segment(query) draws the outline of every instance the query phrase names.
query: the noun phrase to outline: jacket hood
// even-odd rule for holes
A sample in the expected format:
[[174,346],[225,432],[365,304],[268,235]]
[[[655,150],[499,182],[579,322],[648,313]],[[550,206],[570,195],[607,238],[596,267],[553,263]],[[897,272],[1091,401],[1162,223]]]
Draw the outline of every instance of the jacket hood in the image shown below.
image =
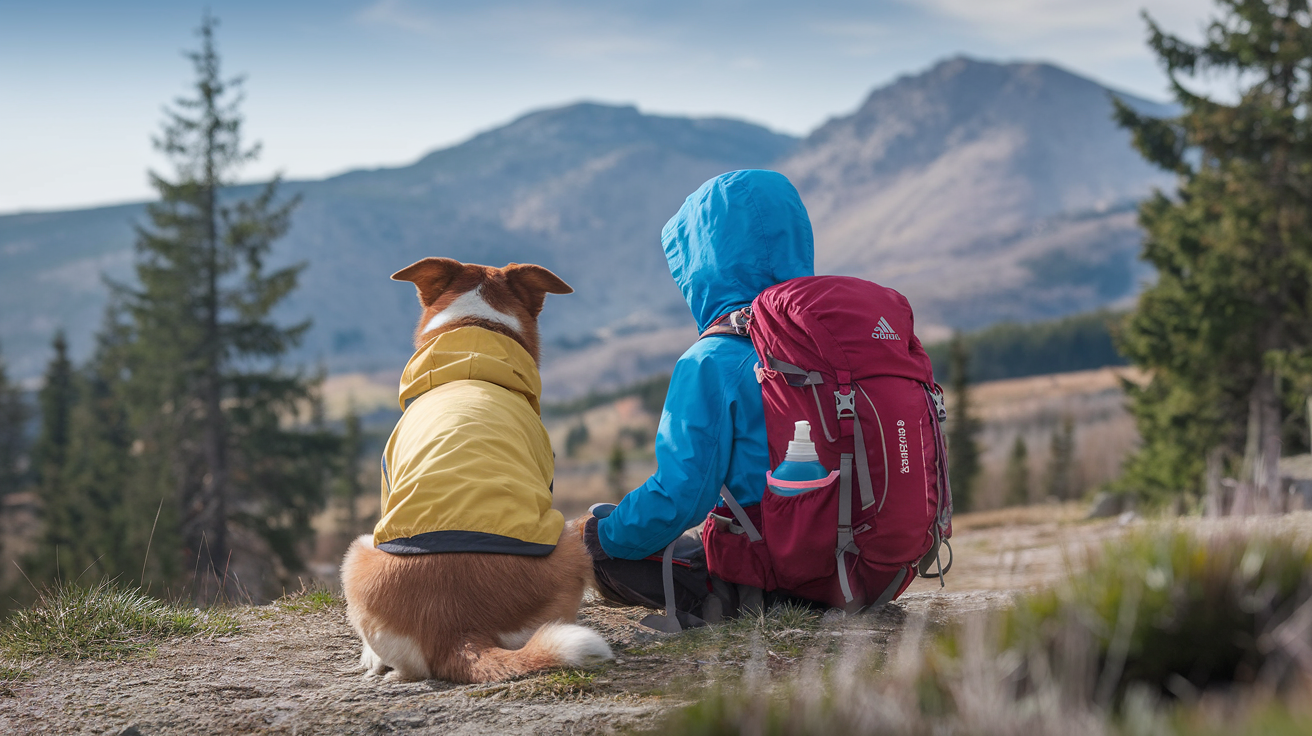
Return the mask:
[[740,170],[718,176],[708,181],[691,194],[662,230],[662,242],[672,276],[686,299],[701,332],[724,314],[749,305],[762,290],[789,279],[814,275],[814,248],[811,224],[799,194],[784,175],[767,170]]
[[510,338],[493,331],[471,326],[442,333],[419,348],[406,365],[401,378],[399,400],[401,408],[405,409],[407,402],[434,388],[454,381],[471,379],[489,382],[522,394],[536,413],[540,414],[541,379],[538,369],[532,358],[520,344]]

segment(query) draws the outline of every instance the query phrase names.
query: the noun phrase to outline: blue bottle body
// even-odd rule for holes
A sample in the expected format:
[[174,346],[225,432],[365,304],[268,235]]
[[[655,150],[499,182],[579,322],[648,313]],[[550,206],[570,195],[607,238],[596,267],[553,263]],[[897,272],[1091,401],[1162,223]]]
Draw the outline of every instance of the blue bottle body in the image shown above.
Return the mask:
[[[817,461],[799,462],[785,460],[771,474],[773,478],[785,481],[821,481],[829,476],[830,471]],[[818,483],[815,487],[802,489],[782,488],[771,485],[770,490],[777,495],[784,496],[794,496],[823,486]]]

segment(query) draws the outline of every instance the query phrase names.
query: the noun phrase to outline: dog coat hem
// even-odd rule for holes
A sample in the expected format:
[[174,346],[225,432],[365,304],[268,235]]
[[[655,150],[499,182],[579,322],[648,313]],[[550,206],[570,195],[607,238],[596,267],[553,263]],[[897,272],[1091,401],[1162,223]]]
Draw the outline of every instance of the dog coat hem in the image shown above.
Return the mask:
[[508,554],[524,556],[547,556],[555,549],[555,544],[542,544],[491,533],[465,530],[442,530],[422,533],[411,537],[394,539],[377,545],[377,549],[393,554],[404,555],[462,552]]

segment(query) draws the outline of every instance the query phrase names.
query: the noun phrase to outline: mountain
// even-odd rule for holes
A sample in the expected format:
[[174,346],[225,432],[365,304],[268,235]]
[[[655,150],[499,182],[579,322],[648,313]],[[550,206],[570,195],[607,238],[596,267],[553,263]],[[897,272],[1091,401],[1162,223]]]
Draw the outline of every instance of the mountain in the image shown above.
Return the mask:
[[[1167,178],[1142,162],[1111,118],[1110,92],[1094,82],[1046,64],[996,64],[957,57],[874,91],[854,113],[830,120],[801,141],[740,121],[644,115],[631,107],[583,104],[535,112],[403,167],[350,172],[327,180],[287,182],[285,192],[304,196],[288,236],[278,243],[273,263],[307,261],[301,286],[280,310],[288,321],[310,316],[315,324],[294,360],[323,363],[332,372],[400,370],[417,312],[411,287],[387,280],[390,273],[424,256],[441,255],[479,263],[534,262],[551,268],[576,289],[575,295],[549,298],[543,317],[544,386],[557,399],[623,384],[666,369],[694,337],[687,309],[670,279],[658,241],[661,227],[687,194],[713,175],[737,168],[769,167],[785,172],[798,186],[815,222],[818,270],[867,277],[903,290],[917,310],[922,335],[1014,318],[1028,322],[1130,300],[1147,274],[1136,262],[1139,238],[1132,204]],[[66,328],[76,357],[88,354],[107,293],[100,274],[123,281],[131,276],[133,225],[144,220],[142,204],[67,212],[25,213],[0,217],[0,346],[15,376],[39,375],[53,329]],[[1144,112],[1167,115],[1172,109],[1120,94]]]
[[1130,145],[1130,136],[1112,122],[1112,93],[1144,114],[1169,117],[1175,109],[1116,92],[1049,64],[995,64],[958,57],[874,91],[853,114],[828,121],[806,138],[794,153],[776,166],[797,184],[814,222],[819,270],[863,276],[903,291],[917,309],[918,320],[969,329],[1008,319],[1026,321],[1093,309],[1132,295],[1146,273],[1136,262],[1140,239],[1133,206],[1154,187],[1169,187],[1171,178],[1144,162]]
[[[321,362],[334,372],[400,367],[411,352],[409,342],[418,310],[412,286],[389,281],[388,275],[421,258],[435,255],[494,265],[515,261],[544,264],[576,288],[575,295],[550,299],[541,326],[548,346],[589,344],[608,334],[678,324],[688,311],[670,278],[659,243],[659,230],[686,196],[705,180],[726,170],[767,166],[792,150],[797,140],[741,121],[643,115],[632,107],[578,104],[534,113],[403,167],[352,172],[322,181],[287,182],[283,191],[304,197],[271,263],[308,262],[300,286],[279,312],[290,321],[312,316],[314,325],[296,358]],[[26,378],[40,373],[53,330],[66,329],[75,357],[88,354],[107,294],[100,275],[121,281],[131,277],[133,224],[145,221],[143,204],[79,211],[0,216],[0,346],[15,375]],[[250,194],[251,187],[237,187],[232,195]]]

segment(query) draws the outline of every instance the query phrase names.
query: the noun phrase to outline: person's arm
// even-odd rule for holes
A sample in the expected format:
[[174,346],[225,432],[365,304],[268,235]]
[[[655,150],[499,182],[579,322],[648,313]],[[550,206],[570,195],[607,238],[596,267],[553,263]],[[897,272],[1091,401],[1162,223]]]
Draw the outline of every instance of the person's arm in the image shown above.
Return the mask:
[[625,559],[640,559],[659,552],[687,529],[701,521],[716,504],[727,472],[734,435],[730,402],[734,396],[725,390],[723,369],[704,351],[689,351],[675,366],[654,445],[658,469],[643,485],[626,495],[610,515],[596,522],[597,541],[609,557]]

